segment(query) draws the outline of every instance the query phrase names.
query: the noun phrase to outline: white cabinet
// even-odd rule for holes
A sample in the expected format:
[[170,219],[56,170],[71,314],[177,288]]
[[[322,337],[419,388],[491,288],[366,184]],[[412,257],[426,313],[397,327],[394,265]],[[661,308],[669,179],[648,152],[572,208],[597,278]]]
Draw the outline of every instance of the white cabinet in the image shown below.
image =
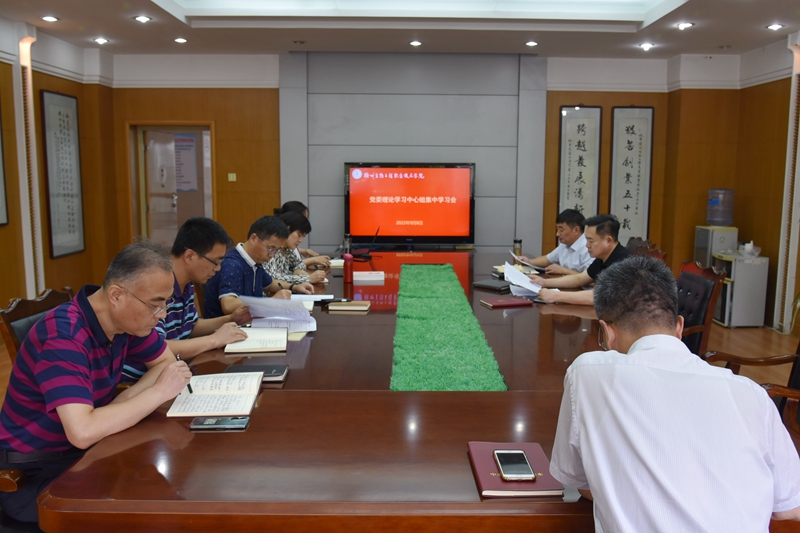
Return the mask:
[[738,253],[730,252],[718,252],[713,254],[713,267],[726,270],[727,276],[722,291],[716,305],[714,316],[715,322],[728,327],[752,326],[759,327],[763,326],[765,309],[769,259],[765,257],[745,257]]

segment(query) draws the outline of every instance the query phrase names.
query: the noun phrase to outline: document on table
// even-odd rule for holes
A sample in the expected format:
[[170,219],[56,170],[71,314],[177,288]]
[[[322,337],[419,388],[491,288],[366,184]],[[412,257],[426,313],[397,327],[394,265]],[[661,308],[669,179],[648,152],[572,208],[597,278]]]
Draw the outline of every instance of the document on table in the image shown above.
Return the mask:
[[258,318],[252,320],[252,328],[287,328],[289,334],[300,332],[307,332],[316,331],[316,321],[313,317],[309,316],[301,319],[287,319],[279,317],[265,318]]
[[291,301],[316,301],[334,299],[336,296],[332,295],[306,294],[291,294]]
[[505,280],[513,285],[516,285],[529,290],[534,293],[538,294],[542,287],[541,285],[532,282],[528,276],[520,272],[506,261],[504,268],[504,272]]
[[249,307],[250,315],[254,317],[267,318],[306,319],[310,317],[310,313],[301,300],[286,300],[274,298],[239,296],[240,300]]
[[515,255],[513,251],[509,250],[510,253],[513,257],[516,260],[520,263],[524,265],[528,266],[542,273],[545,269],[543,267],[539,267],[534,265],[529,262],[522,260],[519,256]]

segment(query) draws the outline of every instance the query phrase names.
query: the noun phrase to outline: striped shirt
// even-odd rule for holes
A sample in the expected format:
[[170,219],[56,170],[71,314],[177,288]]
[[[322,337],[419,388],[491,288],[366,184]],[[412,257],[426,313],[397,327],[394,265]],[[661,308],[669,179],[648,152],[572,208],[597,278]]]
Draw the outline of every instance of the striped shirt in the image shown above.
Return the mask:
[[[166,317],[160,320],[154,329],[166,340],[183,340],[189,338],[198,319],[197,311],[195,305],[195,292],[193,283],[189,282],[184,290],[182,290],[175,276],[173,294],[167,302]],[[147,366],[140,362],[126,361],[123,367],[122,382],[136,382],[148,371]]]
[[64,451],[72,448],[56,410],[59,406],[71,404],[91,405],[96,408],[109,404],[113,399],[121,374],[122,364],[125,359],[147,362],[157,359],[166,349],[166,342],[153,330],[146,338],[117,333],[111,341],[106,336],[87,298],[100,287],[86,285],[72,301],[54,308],[35,324],[21,346],[12,369],[5,399],[0,414],[0,448],[25,453],[36,451]]
[[221,298],[225,296],[254,296],[259,297],[264,296],[264,291],[273,281],[272,277],[267,273],[262,264],[257,264],[244,249],[240,242],[236,248],[230,251],[222,261],[220,270],[208,282],[205,289],[204,308],[204,318],[215,318],[224,315],[220,302]]

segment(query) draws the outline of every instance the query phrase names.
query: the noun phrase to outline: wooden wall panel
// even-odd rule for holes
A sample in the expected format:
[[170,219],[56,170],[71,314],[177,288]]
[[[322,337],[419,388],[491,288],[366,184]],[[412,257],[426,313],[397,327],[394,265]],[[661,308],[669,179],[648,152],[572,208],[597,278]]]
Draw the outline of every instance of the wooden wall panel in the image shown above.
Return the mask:
[[543,252],[547,253],[558,244],[555,235],[555,219],[558,213],[560,118],[560,107],[567,105],[602,106],[602,126],[599,193],[599,213],[607,213],[609,209],[611,152],[612,134],[612,108],[624,106],[654,107],[654,117],[651,193],[650,191],[649,238],[661,246],[662,239],[662,211],[664,192],[664,170],[666,154],[668,107],[668,95],[664,93],[598,92],[577,92],[549,91],[547,95],[547,112],[543,228]]
[[[128,128],[130,124],[140,125],[202,123],[213,124],[213,185],[215,198],[216,218],[236,241],[243,241],[251,223],[260,216],[271,213],[280,203],[279,114],[277,89],[114,89],[114,128],[117,181],[117,204],[121,214],[118,240],[128,241],[133,235],[129,178],[128,143]],[[228,173],[237,173],[237,182],[228,182]]]
[[[40,198],[42,213],[41,221],[45,278],[45,286],[58,289],[69,284],[75,290],[88,283],[101,284],[108,260],[105,256],[106,244],[106,230],[116,225],[116,209],[112,204],[108,204],[105,190],[114,180],[114,175],[103,172],[107,165],[104,160],[113,156],[108,143],[102,140],[102,136],[111,134],[111,130],[102,131],[101,120],[111,112],[110,89],[83,84],[34,71],[33,81],[40,184]],[[49,215],[47,211],[47,194],[44,134],[41,113],[41,89],[75,96],[78,100],[80,147],[85,239],[85,251],[55,259],[50,254]]]
[[772,323],[777,277],[777,268],[780,250],[781,212],[783,194],[791,85],[791,78],[773,82],[741,90],[738,153],[736,171],[734,225],[739,227],[739,241],[752,241],[762,249],[761,254],[770,259],[766,311],[767,323]]
[[5,190],[7,200],[9,224],[0,226],[0,247],[6,256],[0,278],[0,307],[5,307],[9,299],[25,296],[25,274],[23,260],[23,247],[21,227],[19,196],[19,182],[17,160],[17,150],[13,93],[12,65],[0,62],[0,120],[2,120],[2,140],[3,148],[0,158],[4,162]]

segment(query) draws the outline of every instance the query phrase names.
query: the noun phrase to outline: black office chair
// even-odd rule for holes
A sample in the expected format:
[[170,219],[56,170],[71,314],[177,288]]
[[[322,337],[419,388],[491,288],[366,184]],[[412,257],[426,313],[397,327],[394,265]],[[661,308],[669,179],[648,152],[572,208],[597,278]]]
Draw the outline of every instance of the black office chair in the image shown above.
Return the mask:
[[684,318],[683,343],[694,353],[702,357],[706,352],[709,339],[714,311],[726,275],[725,271],[719,271],[712,267],[703,269],[700,264],[695,262],[684,262],[677,280],[678,292],[678,313]]
[[63,292],[47,289],[40,294],[36,299],[30,300],[18,298],[12,299],[6,309],[0,309],[0,333],[5,343],[12,365],[20,346],[30,330],[38,320],[44,316],[49,310],[72,299],[73,293],[71,287],[65,287]]

